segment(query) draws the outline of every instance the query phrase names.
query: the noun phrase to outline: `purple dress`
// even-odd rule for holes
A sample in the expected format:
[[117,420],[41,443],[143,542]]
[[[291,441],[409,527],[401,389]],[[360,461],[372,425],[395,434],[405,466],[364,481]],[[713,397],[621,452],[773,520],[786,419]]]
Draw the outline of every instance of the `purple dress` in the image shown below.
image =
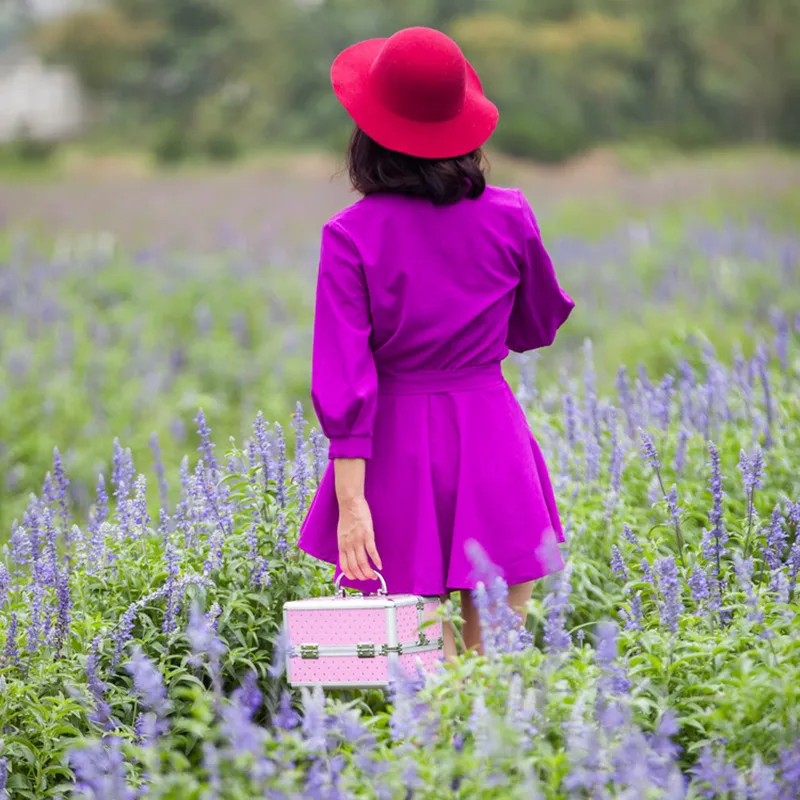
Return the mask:
[[[438,595],[451,590],[475,588],[476,579],[464,545],[474,538],[500,568],[508,585],[534,580],[564,567],[556,542],[565,541],[547,469],[523,412],[500,368],[509,351],[523,352],[550,345],[575,304],[559,286],[532,212],[521,191],[488,187],[480,198],[438,208],[426,200],[390,194],[367,196],[333,217],[323,228],[316,302],[311,395],[322,429],[330,441],[329,458],[367,458],[365,490],[389,592]],[[338,509],[331,461],[301,527],[299,547],[316,558],[338,565]],[[378,584],[344,580],[344,584],[371,592]]]

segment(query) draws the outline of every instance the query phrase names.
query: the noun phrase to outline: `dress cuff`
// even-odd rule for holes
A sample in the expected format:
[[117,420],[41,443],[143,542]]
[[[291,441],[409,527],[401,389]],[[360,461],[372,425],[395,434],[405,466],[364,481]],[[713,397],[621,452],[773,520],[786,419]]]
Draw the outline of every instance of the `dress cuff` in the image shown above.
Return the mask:
[[372,436],[347,436],[341,437],[331,438],[329,446],[329,459],[346,458],[353,458],[372,459]]

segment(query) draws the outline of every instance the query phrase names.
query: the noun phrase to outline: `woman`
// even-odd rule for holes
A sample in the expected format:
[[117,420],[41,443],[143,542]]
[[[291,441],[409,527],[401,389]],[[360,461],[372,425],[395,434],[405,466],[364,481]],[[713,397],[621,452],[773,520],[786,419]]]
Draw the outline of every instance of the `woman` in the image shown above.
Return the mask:
[[[333,91],[357,124],[347,153],[351,182],[364,197],[332,218],[323,228],[316,302],[311,399],[330,446],[330,463],[300,532],[300,548],[338,567],[350,585],[369,591],[376,587],[374,567],[381,571],[391,592],[446,596],[461,590],[466,647],[480,649],[480,629],[469,591],[476,585],[465,546],[477,540],[509,583],[509,603],[523,618],[534,580],[564,567],[556,543],[564,538],[546,466],[521,409],[502,374],[501,363],[510,350],[522,352],[550,345],[575,304],[559,286],[532,212],[520,191],[486,186],[480,149],[495,129],[499,112],[484,95],[478,77],[453,40],[432,29],[410,28],[387,39],[363,41],[342,52],[332,66]],[[445,639],[446,656],[456,654],[451,630]]]

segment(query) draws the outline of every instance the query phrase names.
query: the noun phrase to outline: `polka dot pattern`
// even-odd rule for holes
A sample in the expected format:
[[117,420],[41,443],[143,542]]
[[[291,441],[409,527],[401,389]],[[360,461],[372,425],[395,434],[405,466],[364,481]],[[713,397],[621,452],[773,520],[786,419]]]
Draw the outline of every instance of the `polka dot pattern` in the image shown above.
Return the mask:
[[364,659],[356,657],[347,657],[336,656],[321,658],[317,660],[304,660],[292,657],[289,672],[289,678],[292,683],[318,683],[324,686],[332,684],[349,684],[358,685],[363,683],[388,681],[388,659],[384,657],[378,657],[371,659]]
[[354,608],[338,609],[290,608],[287,614],[289,639],[295,647],[304,644],[317,644],[321,646],[339,646],[373,642],[377,645],[387,643],[386,609],[381,608]]
[[410,644],[416,642],[419,636],[419,613],[416,605],[407,605],[396,608],[396,613],[398,637],[398,642]]
[[443,654],[441,650],[431,650],[418,653],[410,653],[399,656],[401,665],[406,672],[413,674],[416,670],[417,658],[421,661],[424,669],[429,670],[433,668],[443,658]]

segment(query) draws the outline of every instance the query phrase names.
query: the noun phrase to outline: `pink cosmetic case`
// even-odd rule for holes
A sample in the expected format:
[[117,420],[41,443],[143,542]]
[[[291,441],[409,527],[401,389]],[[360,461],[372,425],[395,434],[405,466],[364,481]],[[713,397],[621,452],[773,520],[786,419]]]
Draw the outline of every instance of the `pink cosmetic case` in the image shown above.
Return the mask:
[[[444,657],[441,620],[436,614],[439,604],[439,597],[423,597],[410,594],[388,595],[383,577],[378,575],[382,587],[376,594],[346,593],[341,586],[341,576],[336,580],[335,595],[289,602],[284,605],[284,624],[290,643],[287,659],[287,674],[290,685],[297,687],[321,686],[328,689],[386,688],[393,673],[392,665],[401,666],[406,672],[415,673],[418,659],[424,668],[430,669]],[[434,619],[433,623],[421,629],[422,623]]]

